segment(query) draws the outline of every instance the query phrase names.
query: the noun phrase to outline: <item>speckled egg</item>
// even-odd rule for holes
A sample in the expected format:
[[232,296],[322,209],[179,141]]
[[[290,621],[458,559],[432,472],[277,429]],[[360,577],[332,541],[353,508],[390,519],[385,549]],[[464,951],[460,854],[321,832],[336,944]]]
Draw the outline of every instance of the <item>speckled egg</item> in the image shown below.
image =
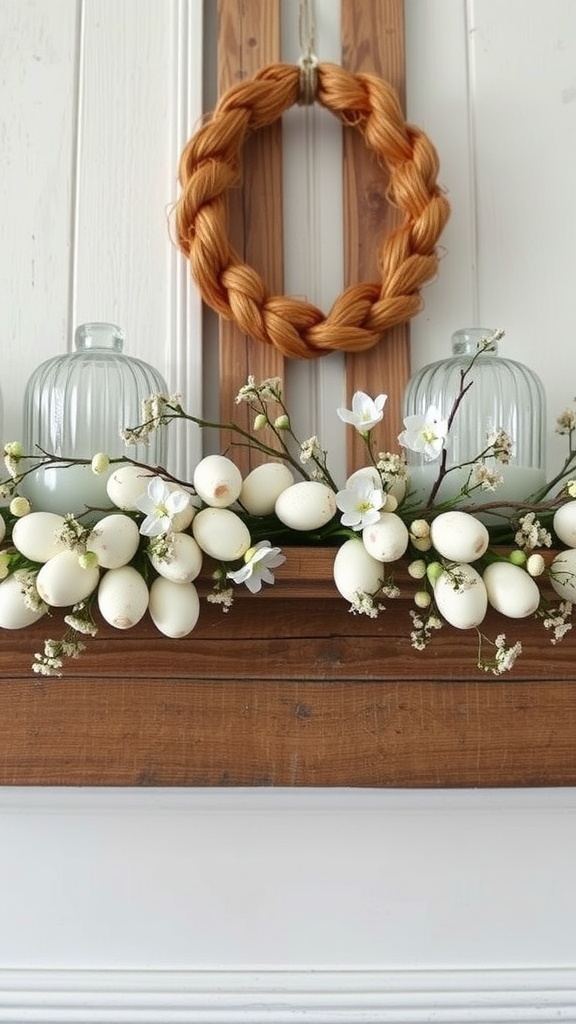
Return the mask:
[[292,472],[284,463],[276,462],[269,462],[255,467],[246,477],[243,482],[239,498],[240,503],[250,515],[261,516],[268,515],[274,512],[276,502],[280,494],[295,483]]
[[149,592],[145,581],[135,568],[131,566],[124,566],[106,571],[100,583],[97,596],[100,615],[113,627],[121,630],[132,628],[141,620],[147,610],[149,599]]
[[242,476],[237,466],[229,459],[222,455],[209,455],[202,459],[197,465],[194,471],[193,478],[194,489],[200,498],[209,506],[219,508],[225,508],[234,503],[240,494],[242,486]]
[[553,529],[560,541],[565,544],[570,548],[576,548],[576,500],[567,502],[559,507],[556,511],[553,518]]
[[281,492],[275,503],[275,512],[279,520],[290,528],[299,531],[304,531],[318,529],[328,523],[334,516],[337,510],[335,494],[328,486],[318,481],[303,481],[293,484]]
[[[47,609],[44,605],[38,610],[31,609],[25,603],[20,581],[13,575],[0,582],[0,628],[9,629],[18,629],[27,627],[38,621],[46,614]],[[29,578],[34,574],[28,574]]]
[[343,543],[336,553],[333,570],[335,584],[339,592],[344,598],[352,603],[356,594],[363,593],[372,595],[377,593],[382,583],[384,574],[382,563],[371,556],[367,551],[361,539],[351,538]]
[[215,508],[209,507],[199,511],[194,518],[192,524],[193,535],[199,546],[206,554],[215,559],[227,562],[241,558],[251,545],[251,538],[248,528],[236,513],[226,508]]
[[437,580],[434,589],[434,597],[440,614],[453,626],[460,629],[468,629],[478,626],[485,618],[488,602],[486,587],[480,575],[475,568],[467,563],[460,563],[443,572]]
[[506,561],[493,562],[485,568],[482,576],[490,605],[503,615],[512,618],[524,618],[534,613],[540,602],[540,592],[539,587],[525,569]]
[[399,516],[394,513],[382,512],[378,522],[365,527],[362,532],[363,543],[370,555],[381,562],[393,562],[401,558],[406,552],[409,541],[409,533],[407,527]]
[[473,562],[484,554],[489,544],[489,534],[485,525],[475,517],[468,513],[456,510],[452,510],[440,514],[433,519],[430,529],[430,535],[434,549],[443,557],[455,562]]
[[65,523],[64,517],[55,513],[39,511],[30,513],[15,521],[12,532],[12,542],[19,552],[32,561],[40,563],[46,562],[56,554],[65,549],[65,543],[56,540],[56,535]]
[[576,549],[570,548],[555,556],[550,566],[550,583],[554,590],[563,600],[576,603]]
[[140,536],[137,524],[128,516],[118,513],[114,513],[100,519],[94,526],[86,545],[87,550],[94,552],[97,556],[99,565],[104,568],[117,568],[126,564],[131,560],[138,549],[140,541]]
[[100,575],[98,567],[84,567],[80,564],[78,552],[67,549],[56,554],[43,565],[39,571],[36,581],[36,586],[42,600],[54,607],[64,607],[71,606],[85,599],[97,588]]
[[173,638],[179,638],[188,635],[194,628],[199,617],[200,605],[198,594],[193,583],[179,583],[160,577],[153,582],[150,591],[149,614],[157,629],[166,636]]

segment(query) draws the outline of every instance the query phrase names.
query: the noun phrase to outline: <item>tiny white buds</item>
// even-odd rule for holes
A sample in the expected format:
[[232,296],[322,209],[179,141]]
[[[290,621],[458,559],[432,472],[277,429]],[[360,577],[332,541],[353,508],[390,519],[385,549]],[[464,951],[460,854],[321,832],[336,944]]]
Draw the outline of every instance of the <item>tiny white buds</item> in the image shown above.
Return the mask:
[[99,452],[93,456],[91,463],[92,472],[96,475],[100,475],[107,471],[110,464],[110,459],[105,453]]
[[426,538],[430,536],[430,525],[425,519],[413,520],[409,527],[409,532],[413,538],[422,539]]
[[538,553],[534,553],[529,556],[526,563],[526,568],[531,577],[541,576],[545,569],[545,561],[542,555]]
[[5,444],[4,449],[4,454],[10,458],[17,460],[22,457],[23,452],[21,443],[17,441],[13,441]]
[[10,512],[14,517],[20,518],[30,513],[31,509],[31,505],[27,498],[21,496],[17,496],[12,499],[9,508]]
[[416,550],[424,552],[431,550],[432,546],[432,542],[430,537],[423,537],[419,538],[411,535],[410,540],[412,545]]
[[423,579],[426,575],[426,564],[423,558],[410,563],[407,570],[409,575],[414,579]]

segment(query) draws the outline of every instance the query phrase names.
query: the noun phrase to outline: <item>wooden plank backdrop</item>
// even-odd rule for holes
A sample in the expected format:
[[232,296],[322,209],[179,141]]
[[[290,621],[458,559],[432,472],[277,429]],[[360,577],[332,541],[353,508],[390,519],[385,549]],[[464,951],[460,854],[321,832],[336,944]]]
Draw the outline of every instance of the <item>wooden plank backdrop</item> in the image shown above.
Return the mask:
[[[355,131],[344,131],[344,235],[346,284],[378,280],[380,275],[377,259],[378,241],[400,222],[397,210],[388,203],[386,195],[387,181],[382,168]],[[342,35],[342,65],[353,73],[371,72],[387,80],[395,89],[405,110],[405,85],[404,0],[371,0],[361,3],[350,0],[342,0],[341,13]],[[369,381],[371,393],[388,393],[387,413],[379,434],[383,450],[397,450],[397,424],[401,423],[401,397],[409,376],[409,325],[403,324],[389,331],[381,343],[366,352],[346,356],[346,392],[350,396],[357,390],[365,391]],[[348,435],[348,465],[351,470],[362,464],[365,456],[362,439],[352,430]]]
[[[350,615],[347,603],[336,594],[331,577],[333,552],[290,549],[287,562],[278,572],[278,583],[264,595],[239,597],[228,614],[203,602],[198,628],[185,640],[161,639],[149,623],[122,634],[103,626],[77,662],[67,664],[65,677],[40,679],[31,673],[30,662],[46,636],[60,636],[59,620],[44,620],[29,629],[3,634],[0,656],[0,785],[64,785],[445,787],[576,785],[576,693],[571,639],[553,649],[544,630],[530,622],[506,623],[508,639],[521,639],[525,650],[512,673],[497,679],[475,669],[477,634],[444,628],[425,653],[410,648],[410,599],[389,600],[387,611],[376,620]],[[485,633],[494,635],[502,629],[502,618],[489,616]]]
[[[282,171],[281,142],[281,122],[276,122],[247,140],[243,153],[243,185],[228,194],[229,237],[233,246],[261,276],[273,294],[281,294],[283,290]],[[280,61],[280,0],[241,0],[218,0],[218,85],[220,94],[242,79],[251,77],[260,66]],[[284,358],[274,347],[257,342],[242,333],[234,323],[220,319],[220,405],[222,422],[228,422],[233,409],[236,422],[248,430],[252,426],[247,406],[234,407],[234,400],[239,388],[251,373],[258,380],[277,376],[284,378]],[[236,448],[235,460],[244,474],[262,459],[259,453],[249,449]],[[221,440],[223,451],[228,447],[231,435],[223,430]]]

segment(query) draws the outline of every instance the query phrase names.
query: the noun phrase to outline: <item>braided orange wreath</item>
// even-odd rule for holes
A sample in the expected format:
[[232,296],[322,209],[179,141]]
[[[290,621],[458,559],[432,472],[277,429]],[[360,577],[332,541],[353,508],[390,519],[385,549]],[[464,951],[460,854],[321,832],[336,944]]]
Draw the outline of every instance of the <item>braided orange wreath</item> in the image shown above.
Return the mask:
[[449,203],[437,184],[438,158],[434,146],[422,131],[404,121],[398,97],[390,85],[373,74],[351,74],[338,65],[322,63],[317,66],[317,100],[349,126],[355,127],[389,173],[388,199],[404,213],[403,224],[383,239],[379,254],[381,281],[351,285],[336,300],[327,315],[311,303],[284,296],[272,296],[255,270],[241,260],[227,239],[226,191],[240,182],[240,150],[248,133],[270,125],[300,99],[300,70],[297,65],[272,64],[259,70],[252,79],[233,86],[222,96],[210,120],[190,139],[180,158],[181,195],[176,207],[177,244],[189,261],[192,274],[205,302],[224,318],[234,321],[243,332],[261,342],[272,345],[289,357],[314,358],[333,350],[356,352],[373,347],[387,330],[412,318],[423,307],[418,290],[436,274],[438,263],[436,244],[449,215]]

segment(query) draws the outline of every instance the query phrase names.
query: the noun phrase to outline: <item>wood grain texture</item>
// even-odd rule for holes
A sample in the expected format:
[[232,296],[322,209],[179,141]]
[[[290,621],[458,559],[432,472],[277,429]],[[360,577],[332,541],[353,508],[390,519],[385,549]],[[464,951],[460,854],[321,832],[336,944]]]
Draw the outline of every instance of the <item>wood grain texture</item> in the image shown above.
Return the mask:
[[[281,123],[277,122],[255,134],[246,142],[243,153],[243,179],[241,187],[230,192],[228,198],[229,236],[232,244],[248,265],[257,271],[273,294],[283,294],[283,276]],[[251,77],[260,67],[280,60],[280,19],[279,0],[242,0],[218,0],[218,81],[220,94],[240,80]],[[250,373],[258,380],[276,376],[283,377],[284,358],[276,349],[253,340],[242,333],[234,323],[220,319],[220,405],[222,422],[228,422],[233,409],[237,423],[246,428],[252,427],[247,406],[235,407],[233,400]],[[236,449],[235,460],[243,472],[262,461],[260,454],[249,449]],[[223,431],[221,448],[226,449],[230,439],[230,433]]]
[[[376,281],[381,276],[377,261],[377,248],[381,239],[400,223],[397,211],[389,205],[386,196],[388,182],[383,170],[357,133],[348,130],[344,135],[344,218],[345,280],[347,285],[361,281]],[[342,0],[342,64],[351,72],[372,72],[386,79],[396,90],[404,107],[405,105],[404,0],[363,0],[362,4],[349,0]],[[367,352],[346,356],[346,387],[348,398],[357,390],[377,394],[383,392],[389,395],[385,419],[379,431],[379,445],[386,450],[397,450],[397,425],[402,422],[401,399],[409,374],[409,333],[407,325],[401,325],[388,332],[379,344]],[[364,456],[362,439],[352,430],[348,436],[348,463],[350,471],[362,463]]]
[[[229,614],[204,602],[196,630],[186,640],[161,639],[149,622],[121,634],[103,625],[78,661],[68,664],[64,678],[37,679],[30,671],[30,660],[47,635],[60,636],[58,616],[25,630],[2,633],[0,648],[0,785],[64,785],[450,787],[576,785],[576,695],[571,638],[554,649],[543,629],[532,622],[506,622],[508,641],[521,640],[524,650],[512,673],[497,679],[476,669],[476,632],[459,632],[446,627],[424,654],[410,647],[410,599],[394,600],[377,620],[350,615],[347,604],[336,595],[328,577],[333,552],[296,549],[281,582],[260,596],[239,596]],[[502,618],[489,614],[484,627],[489,637],[502,630]],[[297,583],[304,563],[309,569],[305,585]]]

